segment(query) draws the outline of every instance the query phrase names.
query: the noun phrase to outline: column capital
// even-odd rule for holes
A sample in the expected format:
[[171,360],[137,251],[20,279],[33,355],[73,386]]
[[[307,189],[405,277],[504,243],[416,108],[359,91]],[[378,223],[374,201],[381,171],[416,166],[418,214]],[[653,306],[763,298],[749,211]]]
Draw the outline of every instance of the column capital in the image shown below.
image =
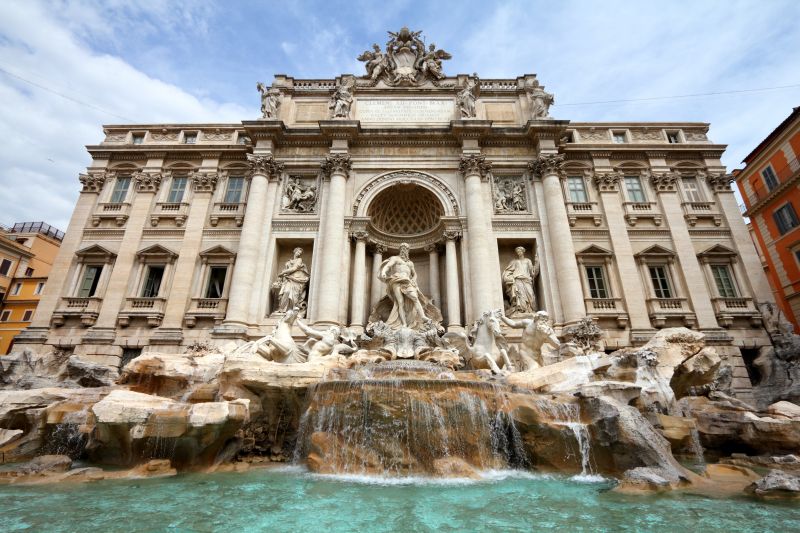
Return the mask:
[[321,164],[321,169],[325,177],[329,178],[334,174],[341,174],[348,178],[352,165],[350,154],[329,154]]
[[459,164],[459,171],[465,178],[469,175],[479,175],[483,181],[488,178],[492,168],[492,163],[485,160],[485,156],[473,154],[468,155],[462,155]]
[[461,236],[461,232],[457,230],[447,230],[443,232],[443,236],[445,240],[450,241],[454,241],[458,240]]
[[81,192],[92,193],[99,193],[102,189],[106,181],[114,179],[116,173],[112,172],[100,171],[101,172],[93,171],[89,171],[88,173],[79,175],[79,180],[82,184],[82,188]]
[[713,192],[718,193],[733,192],[731,185],[733,183],[734,179],[731,174],[717,173],[707,173],[702,171],[697,173],[698,177],[705,178],[706,182],[713,191]]
[[592,177],[593,182],[599,192],[615,192],[619,190],[619,184],[623,176],[623,173],[619,171],[611,171],[613,172],[601,173],[594,173]]
[[386,253],[388,250],[387,246],[380,244],[376,242],[371,242],[371,243],[373,247],[373,253],[382,255]]
[[213,192],[215,189],[220,175],[216,172],[204,172],[196,171],[191,176],[192,180],[193,190],[198,193],[201,192]]
[[252,176],[257,174],[266,176],[268,180],[271,179],[277,179],[283,170],[284,164],[276,161],[272,155],[266,155],[246,154],[249,169],[246,176],[252,178]]
[[564,155],[559,154],[542,155],[529,163],[528,168],[534,177],[542,178],[548,175],[563,175]]
[[168,177],[172,174],[169,172],[149,172],[142,171],[135,173],[133,177],[136,185],[137,192],[150,192],[154,193],[157,192],[164,177]]
[[362,231],[358,230],[360,231],[355,231],[351,232],[351,238],[356,241],[362,241],[366,242],[369,236],[369,235],[366,231]]
[[647,172],[645,175],[649,174],[650,180],[657,193],[670,192],[677,192],[677,181],[679,177],[678,172],[672,171],[666,171],[668,172],[657,173]]
[[430,253],[437,252],[439,248],[439,244],[437,243],[434,243],[424,246],[424,250]]

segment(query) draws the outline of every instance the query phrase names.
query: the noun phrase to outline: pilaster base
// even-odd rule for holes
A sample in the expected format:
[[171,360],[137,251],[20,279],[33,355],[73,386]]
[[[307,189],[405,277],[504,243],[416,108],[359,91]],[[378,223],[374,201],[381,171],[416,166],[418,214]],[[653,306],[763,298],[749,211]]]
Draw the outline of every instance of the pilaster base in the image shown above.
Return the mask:
[[215,327],[211,331],[212,337],[217,338],[242,339],[246,339],[248,327],[244,324],[236,323],[224,323]]
[[179,345],[183,340],[183,336],[182,329],[178,328],[159,328],[153,332],[150,338],[150,345]]
[[49,328],[45,327],[28,327],[15,336],[14,341],[15,345],[24,344],[45,344],[47,340],[49,332]]

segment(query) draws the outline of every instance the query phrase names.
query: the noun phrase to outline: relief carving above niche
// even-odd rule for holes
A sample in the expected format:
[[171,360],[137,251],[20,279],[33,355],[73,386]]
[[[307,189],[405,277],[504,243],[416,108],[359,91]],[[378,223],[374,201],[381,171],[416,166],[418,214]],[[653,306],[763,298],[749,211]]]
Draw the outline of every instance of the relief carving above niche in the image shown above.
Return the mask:
[[281,211],[292,213],[316,213],[319,196],[319,177],[293,175],[285,178],[281,200]]
[[504,214],[525,213],[529,212],[527,194],[525,182],[522,176],[494,176],[492,181],[494,212],[497,214]]

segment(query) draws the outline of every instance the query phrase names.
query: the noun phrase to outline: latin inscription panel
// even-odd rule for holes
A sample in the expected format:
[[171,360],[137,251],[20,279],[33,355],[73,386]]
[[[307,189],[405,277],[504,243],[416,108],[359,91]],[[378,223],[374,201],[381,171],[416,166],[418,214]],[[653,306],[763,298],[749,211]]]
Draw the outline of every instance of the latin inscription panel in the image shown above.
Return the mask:
[[454,113],[454,99],[435,99],[389,98],[359,98],[356,105],[356,119],[366,123],[448,123],[455,118]]

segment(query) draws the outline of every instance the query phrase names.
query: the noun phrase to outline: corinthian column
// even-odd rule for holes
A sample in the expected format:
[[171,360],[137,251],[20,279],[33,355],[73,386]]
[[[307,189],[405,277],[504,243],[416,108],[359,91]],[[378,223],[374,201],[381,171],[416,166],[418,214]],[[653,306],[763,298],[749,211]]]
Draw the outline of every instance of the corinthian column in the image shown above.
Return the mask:
[[461,157],[460,170],[465,179],[468,239],[467,237],[472,311],[472,317],[477,318],[483,312],[491,309],[494,298],[492,292],[495,280],[491,279],[492,268],[490,262],[491,257],[490,248],[489,221],[485,218],[486,208],[483,199],[481,182],[488,177],[491,167],[491,163],[486,162],[484,156],[474,155],[465,156]]
[[374,244],[373,257],[371,282],[370,297],[370,312],[382,297],[383,285],[379,279],[379,273],[383,255],[387,250],[385,246],[378,244]]
[[563,155],[544,155],[529,164],[529,168],[535,176],[541,177],[543,183],[544,201],[546,207],[547,225],[552,248],[550,252],[554,259],[556,274],[565,322],[575,321],[585,316],[585,310],[582,289],[568,217],[561,185],[561,178],[563,162]]
[[355,253],[355,258],[353,268],[353,283],[351,295],[351,326],[360,330],[364,324],[364,304],[366,297],[366,245],[367,233],[363,231],[353,232],[353,237],[356,242]]
[[341,295],[342,271],[342,254],[344,246],[344,226],[346,182],[351,166],[350,156],[346,154],[330,154],[321,165],[324,175],[328,177],[330,181],[327,197],[324,224],[321,234],[322,244],[322,259],[320,271],[320,276],[317,316],[317,324],[340,324],[339,312]]
[[439,278],[439,259],[438,244],[432,244],[425,248],[429,253],[429,277],[430,297],[433,301],[435,306],[441,309],[442,305]]
[[455,241],[461,234],[456,231],[444,231],[446,258],[446,284],[447,306],[448,329],[460,328],[460,302],[458,264],[456,245]]
[[246,328],[249,321],[249,311],[258,267],[260,246],[262,239],[262,233],[269,230],[263,224],[263,214],[267,207],[268,185],[270,179],[277,179],[284,166],[269,155],[259,155],[247,154],[250,182],[246,208],[235,266],[233,272],[226,318],[223,325],[235,328]]

